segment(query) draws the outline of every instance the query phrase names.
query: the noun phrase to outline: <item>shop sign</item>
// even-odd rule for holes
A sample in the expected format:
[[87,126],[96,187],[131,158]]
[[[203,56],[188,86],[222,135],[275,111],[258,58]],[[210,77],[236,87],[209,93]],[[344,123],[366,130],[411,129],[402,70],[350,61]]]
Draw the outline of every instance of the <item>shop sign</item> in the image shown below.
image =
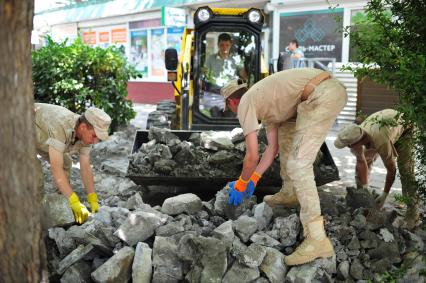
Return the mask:
[[162,7],[162,25],[165,26],[186,26],[186,13],[185,9],[180,8],[166,7]]
[[97,44],[96,43],[96,33],[95,31],[92,31],[88,32],[83,32],[82,36],[83,38],[83,43],[93,45]]
[[336,9],[334,10],[326,10],[290,13],[282,13],[280,19],[280,51],[284,51],[292,39],[296,39],[299,43],[299,48],[303,51],[306,58],[336,58],[337,62],[341,61],[342,49],[342,33],[338,31],[341,27],[341,23],[338,19],[338,17],[343,17],[343,9]]
[[109,32],[107,31],[105,32],[99,32],[99,42],[102,43],[109,43]]
[[127,42],[127,29],[125,28],[121,28],[119,29],[112,29],[111,34],[111,39],[112,43],[123,43]]

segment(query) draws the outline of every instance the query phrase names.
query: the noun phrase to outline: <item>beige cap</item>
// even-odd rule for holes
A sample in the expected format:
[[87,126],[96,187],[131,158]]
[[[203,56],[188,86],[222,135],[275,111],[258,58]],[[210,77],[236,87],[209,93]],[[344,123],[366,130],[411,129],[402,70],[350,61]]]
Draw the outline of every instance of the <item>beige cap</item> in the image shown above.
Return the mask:
[[363,132],[362,128],[355,124],[351,124],[346,126],[340,130],[335,141],[334,142],[335,147],[341,149],[357,142],[363,137]]
[[225,100],[235,92],[242,88],[247,88],[247,83],[246,83],[241,79],[236,79],[229,82],[224,86],[221,88],[220,93],[224,98]]
[[109,138],[108,134],[108,130],[111,123],[111,117],[102,110],[94,107],[87,109],[84,114],[84,115],[87,120],[94,128],[97,137],[101,140],[106,140]]

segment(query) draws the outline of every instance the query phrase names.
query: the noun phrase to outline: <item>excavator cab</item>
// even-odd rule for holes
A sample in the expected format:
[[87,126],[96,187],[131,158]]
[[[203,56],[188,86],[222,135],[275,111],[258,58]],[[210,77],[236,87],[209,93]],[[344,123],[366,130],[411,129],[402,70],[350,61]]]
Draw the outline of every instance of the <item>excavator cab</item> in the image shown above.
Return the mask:
[[[221,88],[231,80],[240,79],[247,82],[249,87],[261,79],[261,31],[264,20],[264,16],[261,10],[254,8],[247,9],[225,8],[211,8],[206,6],[198,8],[194,15],[194,30],[186,29],[182,42],[182,50],[178,60],[180,64],[173,64],[176,60],[173,50],[167,50],[166,64],[169,74],[169,78],[175,86],[175,95],[177,107],[178,129],[207,130],[229,130],[239,125],[234,113],[226,109],[223,98],[220,94]],[[189,49],[188,39],[192,43]]]

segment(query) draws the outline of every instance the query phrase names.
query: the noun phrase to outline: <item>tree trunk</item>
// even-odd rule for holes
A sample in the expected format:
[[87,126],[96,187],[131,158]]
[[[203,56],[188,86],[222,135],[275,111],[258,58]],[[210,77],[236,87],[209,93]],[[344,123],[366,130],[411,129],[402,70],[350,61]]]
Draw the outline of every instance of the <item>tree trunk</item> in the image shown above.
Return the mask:
[[32,86],[32,79],[31,46],[30,41],[32,26],[34,0],[0,0],[0,154],[1,158],[0,169],[0,282],[40,282],[42,278],[41,249],[40,250],[41,236],[40,211],[41,204],[37,197],[34,168],[36,152],[35,147],[35,133],[33,125],[34,113]]

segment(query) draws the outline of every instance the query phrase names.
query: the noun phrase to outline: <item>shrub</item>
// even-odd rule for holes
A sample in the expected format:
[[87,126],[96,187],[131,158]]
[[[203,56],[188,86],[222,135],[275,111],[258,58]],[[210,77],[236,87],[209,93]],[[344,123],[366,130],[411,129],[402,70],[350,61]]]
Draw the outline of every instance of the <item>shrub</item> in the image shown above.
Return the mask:
[[404,1],[398,0],[370,0],[366,6],[365,11],[366,18],[364,27],[358,28],[346,27],[345,36],[350,35],[351,45],[356,48],[356,60],[361,63],[356,68],[346,67],[354,72],[359,79],[368,76],[377,82],[385,84],[398,91],[400,95],[398,110],[403,113],[403,117],[406,123],[413,123],[417,129],[414,137],[416,144],[416,176],[419,187],[420,198],[426,199],[426,82],[426,18],[424,14],[426,7],[425,1],[408,0]]
[[83,113],[89,106],[95,106],[102,109],[111,116],[112,120],[111,128],[112,132],[119,125],[124,124],[136,116],[132,108],[132,102],[127,99],[127,83],[130,78],[142,76],[133,66],[129,65],[121,50],[115,46],[111,46],[105,49],[97,47],[94,48],[84,44],[78,39],[69,45],[66,40],[60,43],[54,42],[51,38],[47,36],[47,45],[38,50],[33,52],[32,57],[35,100],[39,102],[61,105],[76,113]]

